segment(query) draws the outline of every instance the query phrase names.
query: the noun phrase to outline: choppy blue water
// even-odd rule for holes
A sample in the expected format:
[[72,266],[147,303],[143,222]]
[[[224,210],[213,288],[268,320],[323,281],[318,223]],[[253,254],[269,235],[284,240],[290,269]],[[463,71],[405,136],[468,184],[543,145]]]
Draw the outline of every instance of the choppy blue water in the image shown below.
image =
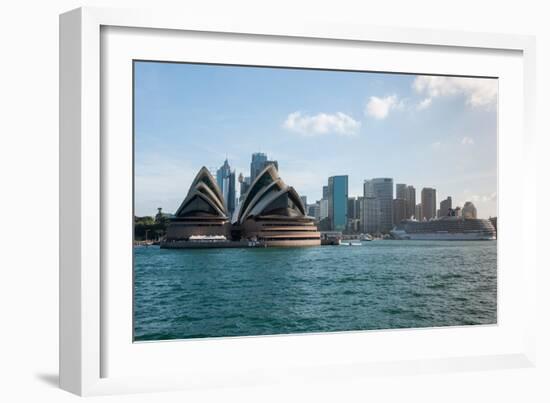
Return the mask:
[[152,247],[135,249],[134,296],[134,333],[136,341],[192,338],[400,328],[487,324],[495,324],[497,319],[497,241],[372,241],[360,246],[327,246],[304,248],[169,250]]

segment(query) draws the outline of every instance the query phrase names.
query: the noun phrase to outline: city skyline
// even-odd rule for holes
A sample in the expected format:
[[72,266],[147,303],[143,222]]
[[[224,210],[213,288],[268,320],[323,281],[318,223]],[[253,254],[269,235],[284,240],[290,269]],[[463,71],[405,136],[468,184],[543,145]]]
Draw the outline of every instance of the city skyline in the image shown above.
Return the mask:
[[422,188],[437,188],[437,205],[449,195],[456,206],[472,200],[482,217],[496,216],[496,92],[496,80],[390,74],[193,65],[140,62],[136,64],[135,87],[135,215],[149,215],[159,207],[170,213],[174,211],[191,184],[193,172],[202,166],[219,169],[226,158],[236,175],[249,176],[252,153],[262,152],[278,162],[281,174],[311,203],[322,198],[322,190],[331,176],[347,175],[349,179],[349,197],[362,196],[365,179],[385,177],[393,178],[393,183],[414,185],[418,202]]

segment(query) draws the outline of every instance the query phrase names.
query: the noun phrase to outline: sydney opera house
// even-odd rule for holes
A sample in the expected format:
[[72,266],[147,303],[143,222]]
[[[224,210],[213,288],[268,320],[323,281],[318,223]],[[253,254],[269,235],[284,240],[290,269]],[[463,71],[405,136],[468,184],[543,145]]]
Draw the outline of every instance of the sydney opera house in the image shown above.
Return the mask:
[[274,165],[269,165],[258,174],[234,213],[230,216],[217,183],[209,171],[204,166],[199,172],[192,183],[187,196],[181,204],[168,226],[166,239],[161,246],[170,247],[185,247],[191,243],[204,242],[205,245],[213,239],[217,239],[216,246],[242,246],[251,244],[265,246],[311,246],[320,245],[320,234],[314,222],[314,218],[306,215],[305,207],[294,188],[284,183]]

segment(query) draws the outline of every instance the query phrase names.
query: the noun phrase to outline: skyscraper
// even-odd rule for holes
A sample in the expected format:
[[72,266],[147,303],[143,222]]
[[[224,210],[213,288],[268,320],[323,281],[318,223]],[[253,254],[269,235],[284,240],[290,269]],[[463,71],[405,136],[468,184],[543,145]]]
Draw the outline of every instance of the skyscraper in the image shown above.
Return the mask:
[[408,185],[406,191],[406,198],[405,198],[407,202],[407,218],[416,217],[416,209],[415,211],[416,203],[416,190],[414,186]]
[[322,191],[322,198],[328,200],[328,186],[326,185],[327,186],[323,186]]
[[370,234],[375,234],[380,232],[380,218],[381,214],[380,209],[380,204],[378,199],[374,197],[362,197],[361,200],[361,227],[363,232]]
[[347,207],[348,197],[348,175],[340,175],[338,176],[333,176],[328,178],[328,213],[331,231],[343,231],[346,229],[348,217]]
[[317,222],[320,220],[320,203],[318,202],[309,205],[307,210],[308,212],[308,216],[313,217],[314,217]]
[[422,205],[419,203],[420,204],[416,204],[415,209],[415,219],[419,221],[422,221]]
[[222,193],[227,210],[230,216],[232,215],[235,209],[236,198],[235,187],[235,172],[231,170],[227,158],[221,167],[217,170],[216,179],[218,186]]
[[393,200],[393,224],[396,225],[407,218],[407,203],[405,199],[399,198],[397,198]]
[[360,198],[354,197],[349,197],[348,200],[348,208],[347,206],[348,212],[348,219],[357,219],[359,218],[360,206]]
[[244,177],[242,173],[240,173],[238,179],[238,180],[240,184],[240,194],[239,201],[243,200],[251,184],[251,182],[250,177]]
[[433,188],[423,188],[421,192],[422,215],[422,219],[429,220],[436,217],[436,190]]
[[370,180],[365,180],[364,183],[363,196],[366,197],[376,197],[375,194],[373,184],[374,183]]
[[359,231],[360,223],[360,204],[362,198],[354,197],[349,197],[347,204],[348,218],[348,222],[347,226],[348,228],[348,232],[355,233]]
[[252,183],[258,174],[269,165],[273,164],[278,171],[278,162],[274,160],[268,160],[266,153],[252,153],[252,158],[250,166],[250,183]]
[[374,197],[379,200],[380,208],[380,231],[387,232],[391,230],[393,226],[393,178],[375,178],[364,181],[364,197]]
[[449,195],[448,197],[440,202],[439,217],[447,216],[448,215],[452,215],[452,199]]
[[308,205],[307,200],[307,196],[305,195],[301,195],[300,198],[305,208],[307,209]]
[[252,183],[258,174],[265,168],[265,164],[267,161],[267,155],[263,153],[253,153],[252,156],[250,167],[250,173],[251,183]]
[[321,199],[319,205],[320,212],[319,213],[319,220],[322,220],[328,217],[329,213],[327,212],[329,211],[328,206],[328,198],[326,199]]
[[392,204],[393,212],[393,224],[395,225],[399,223],[404,219],[409,218],[407,214],[407,193],[408,193],[406,184],[396,184],[396,189],[395,198]]
[[405,184],[396,184],[396,191],[395,198],[398,199],[406,200],[407,189],[407,185]]

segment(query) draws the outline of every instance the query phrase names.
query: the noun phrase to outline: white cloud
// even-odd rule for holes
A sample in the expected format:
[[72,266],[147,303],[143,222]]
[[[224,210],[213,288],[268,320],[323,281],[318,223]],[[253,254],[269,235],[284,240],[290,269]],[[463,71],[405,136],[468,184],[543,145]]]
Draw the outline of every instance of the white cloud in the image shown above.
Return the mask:
[[466,136],[462,138],[461,143],[463,145],[472,145],[474,144],[474,140],[470,137]]
[[404,107],[404,101],[398,101],[397,95],[391,95],[382,98],[374,96],[370,97],[365,109],[365,113],[370,116],[374,117],[376,119],[384,119],[389,115],[390,110],[395,109],[400,109]]
[[497,199],[497,193],[495,192],[492,193],[487,195],[483,195],[481,198],[481,199],[483,202],[494,201]]
[[475,107],[492,105],[496,103],[498,91],[498,82],[494,79],[489,79],[458,77],[428,76],[417,76],[413,83],[413,88],[420,94],[424,94],[431,98],[459,95],[463,95],[466,99],[466,104]]
[[431,106],[432,100],[432,99],[428,97],[428,98],[423,99],[422,101],[418,103],[417,108],[419,110],[423,110]]
[[332,133],[342,135],[352,135],[357,134],[362,124],[350,116],[340,112],[333,114],[320,113],[316,115],[305,115],[298,111],[290,113],[282,125],[285,129],[299,133],[306,136],[314,136]]

